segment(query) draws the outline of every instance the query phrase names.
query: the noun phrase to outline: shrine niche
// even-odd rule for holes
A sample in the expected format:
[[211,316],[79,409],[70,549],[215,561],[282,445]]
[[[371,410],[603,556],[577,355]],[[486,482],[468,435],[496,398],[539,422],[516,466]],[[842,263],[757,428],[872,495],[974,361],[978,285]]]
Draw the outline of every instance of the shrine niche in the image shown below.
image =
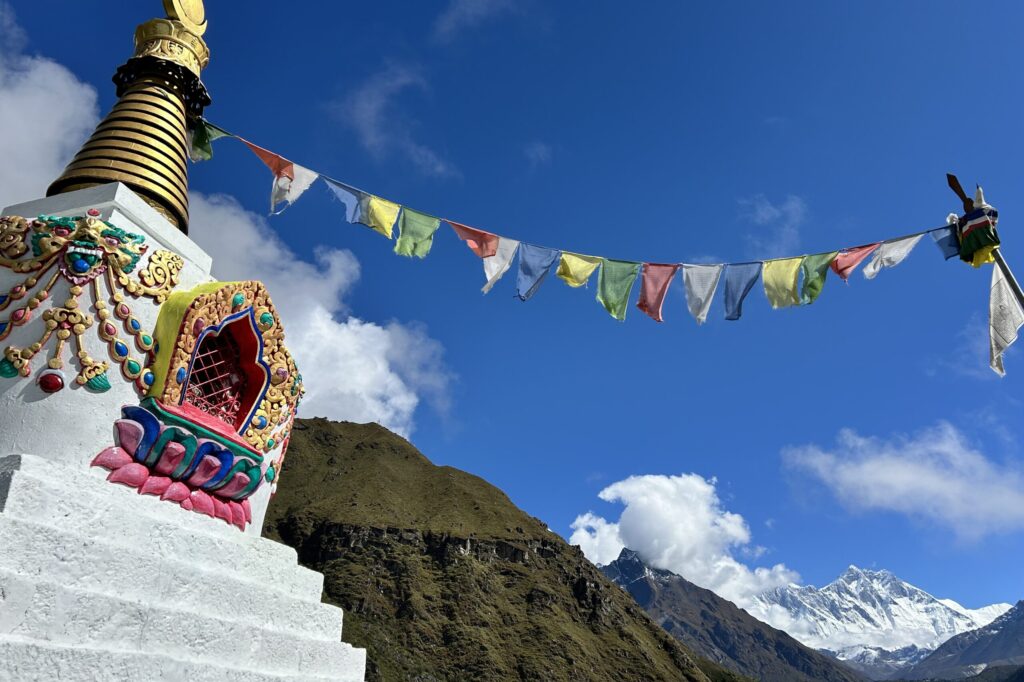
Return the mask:
[[267,292],[259,281],[210,283],[170,295],[160,309],[154,334],[154,347],[149,371],[153,380],[141,404],[122,407],[122,419],[115,421],[115,445],[98,454],[92,464],[110,470],[109,479],[243,528],[252,520],[248,499],[264,484],[273,485],[280,471],[296,411],[303,392],[301,377],[285,344],[282,326]]

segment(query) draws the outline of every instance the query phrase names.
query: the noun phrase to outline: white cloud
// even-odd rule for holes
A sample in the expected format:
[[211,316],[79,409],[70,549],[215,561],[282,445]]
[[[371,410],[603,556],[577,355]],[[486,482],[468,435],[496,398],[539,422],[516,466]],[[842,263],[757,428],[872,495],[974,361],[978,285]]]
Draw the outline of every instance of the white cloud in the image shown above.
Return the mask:
[[750,246],[757,257],[766,258],[797,255],[801,243],[800,228],[807,218],[807,207],[805,201],[798,196],[788,195],[782,203],[774,204],[763,195],[759,194],[739,201],[741,216],[765,230],[748,236]]
[[93,129],[98,116],[96,91],[90,86],[81,82],[66,68],[48,59],[25,55],[22,50],[26,40],[8,4],[0,1],[0,132],[0,207],[35,198],[43,193],[47,185],[61,173],[67,163]]
[[[930,377],[942,372],[950,372],[968,378],[991,382],[1000,379],[990,368],[990,356],[989,322],[987,313],[974,312],[952,340],[954,347],[946,352],[938,355],[931,355],[924,370]],[[1009,357],[1017,352],[1018,348],[1009,348],[1004,357]]]
[[364,148],[379,161],[397,155],[406,158],[422,173],[437,177],[459,176],[458,170],[431,148],[415,140],[412,134],[413,121],[396,113],[395,100],[404,92],[410,89],[424,91],[428,89],[428,83],[419,71],[411,67],[392,64],[369,78],[349,95],[341,104],[340,111],[343,118],[353,129]]
[[532,168],[550,163],[552,157],[552,148],[546,143],[539,141],[535,141],[528,144],[524,147],[524,153]]
[[443,363],[443,347],[419,325],[404,325],[394,321],[384,326],[349,316],[343,299],[359,277],[359,263],[348,250],[318,249],[315,263],[303,261],[272,231],[265,218],[244,209],[235,199],[223,195],[207,196],[194,192],[191,197],[191,235],[214,259],[214,276],[225,280],[259,277],[269,290],[285,326],[287,343],[303,374],[307,395],[301,406],[301,416],[319,416],[352,421],[375,421],[407,437],[414,430],[414,415],[423,394],[439,412],[448,409],[450,373]]
[[784,461],[792,468],[807,473],[827,486],[843,505],[854,511],[884,511],[893,512],[949,529],[961,540],[977,540],[987,535],[1024,529],[1024,476],[1019,469],[994,462],[970,445],[966,437],[949,423],[941,422],[934,427],[911,436],[900,436],[886,440],[861,436],[848,428],[839,432],[836,447],[827,450],[815,445],[788,448],[783,451]]
[[[302,370],[308,392],[301,414],[357,421],[376,421],[406,436],[414,430],[414,415],[423,397],[442,412],[447,409],[450,374],[443,362],[443,347],[420,326],[391,322],[383,326],[350,316],[344,299],[360,275],[358,260],[347,250],[319,249],[315,262],[302,261],[271,229],[264,218],[243,209],[233,197],[191,194],[191,236],[214,257],[214,275],[226,279],[261,278],[267,286],[286,326],[287,342]],[[7,5],[0,0],[0,134],[0,204],[7,205],[41,196],[95,126],[98,118],[95,89],[81,82],[66,68],[45,58],[25,56],[15,48],[25,41]]]
[[511,0],[450,0],[449,5],[435,21],[433,35],[434,39],[439,42],[448,43],[459,37],[464,31],[473,29],[507,11],[513,10],[514,6]]
[[757,556],[762,550],[751,545],[751,533],[743,517],[724,509],[717,494],[715,479],[706,479],[696,474],[678,476],[650,475],[634,476],[607,487],[598,494],[603,501],[623,503],[624,508],[617,523],[589,513],[579,515],[572,525],[571,543],[580,545],[587,557],[596,563],[604,564],[614,560],[624,546],[638,552],[643,559],[652,566],[669,570],[744,607],[751,605],[751,598],[768,589],[797,581],[800,577],[782,564],[752,569],[735,558],[736,552]]

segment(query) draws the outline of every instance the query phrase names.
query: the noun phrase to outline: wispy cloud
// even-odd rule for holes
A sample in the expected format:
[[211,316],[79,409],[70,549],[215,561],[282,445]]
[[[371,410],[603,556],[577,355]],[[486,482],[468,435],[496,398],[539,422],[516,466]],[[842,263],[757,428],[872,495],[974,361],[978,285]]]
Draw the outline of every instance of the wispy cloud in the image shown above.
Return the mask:
[[524,146],[524,154],[531,167],[536,167],[550,163],[552,159],[552,149],[549,144],[539,141],[534,141]]
[[768,589],[796,581],[800,576],[783,565],[752,568],[736,557],[755,559],[765,552],[764,548],[754,545],[749,527],[743,517],[724,508],[718,495],[716,478],[706,479],[695,473],[676,476],[654,475],[634,476],[610,485],[598,494],[602,500],[625,505],[617,522],[609,521],[590,512],[578,516],[572,525],[571,543],[579,545],[589,560],[603,564],[615,559],[624,546],[637,551],[644,560],[655,567],[670,570],[743,606],[749,606],[756,595]]
[[363,147],[379,161],[395,156],[403,156],[423,173],[434,177],[450,177],[459,175],[458,170],[429,146],[417,141],[413,136],[414,120],[397,112],[396,100],[409,90],[424,92],[429,89],[429,84],[418,69],[408,66],[392,64],[369,78],[349,95],[341,104],[340,111],[344,120],[354,131]]
[[835,447],[825,449],[816,445],[786,448],[782,454],[786,465],[821,481],[847,509],[859,512],[884,511],[897,513],[951,530],[960,540],[975,541],[990,534],[1024,530],[1024,473],[1017,468],[995,462],[973,447],[965,436],[949,423],[941,422],[934,427],[911,436],[897,436],[887,440],[862,436],[849,429],[840,430]]
[[432,35],[435,41],[443,43],[451,43],[466,31],[474,29],[485,23],[494,19],[507,12],[512,11],[515,7],[512,0],[450,0],[448,6],[435,21]]
[[772,203],[763,193],[738,201],[741,217],[761,228],[757,233],[748,235],[749,244],[755,257],[768,258],[798,255],[801,241],[800,228],[805,221],[808,213],[807,206],[803,199],[794,195],[788,195],[781,203]]
[[[948,352],[941,355],[931,355],[925,370],[931,377],[939,372],[950,372],[963,377],[984,381],[995,381],[1000,378],[992,370],[989,364],[989,322],[986,315],[974,312],[964,326],[956,334],[953,345]],[[1016,353],[1017,348],[1010,348],[1004,358]]]

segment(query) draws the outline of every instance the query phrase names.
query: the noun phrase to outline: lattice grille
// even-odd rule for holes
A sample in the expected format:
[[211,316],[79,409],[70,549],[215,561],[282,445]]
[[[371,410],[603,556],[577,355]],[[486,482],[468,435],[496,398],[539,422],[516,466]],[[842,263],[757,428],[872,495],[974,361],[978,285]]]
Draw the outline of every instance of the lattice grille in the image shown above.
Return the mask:
[[245,393],[247,381],[239,366],[240,354],[238,344],[227,333],[216,335],[209,334],[203,338],[194,359],[185,401],[205,413],[217,418],[234,427],[238,419],[242,398]]

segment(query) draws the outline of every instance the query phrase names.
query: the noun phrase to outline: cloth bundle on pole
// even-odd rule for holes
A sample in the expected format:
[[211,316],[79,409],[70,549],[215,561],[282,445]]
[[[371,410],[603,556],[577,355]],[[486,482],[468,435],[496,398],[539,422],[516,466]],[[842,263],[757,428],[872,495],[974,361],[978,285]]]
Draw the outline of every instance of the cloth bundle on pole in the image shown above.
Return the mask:
[[986,202],[982,188],[978,185],[973,199],[967,196],[955,175],[947,174],[947,181],[950,187],[961,200],[964,211],[963,216],[950,215],[950,222],[956,222],[960,259],[976,268],[994,261],[993,251],[998,248],[1000,242],[996,228],[998,221],[998,211]]

